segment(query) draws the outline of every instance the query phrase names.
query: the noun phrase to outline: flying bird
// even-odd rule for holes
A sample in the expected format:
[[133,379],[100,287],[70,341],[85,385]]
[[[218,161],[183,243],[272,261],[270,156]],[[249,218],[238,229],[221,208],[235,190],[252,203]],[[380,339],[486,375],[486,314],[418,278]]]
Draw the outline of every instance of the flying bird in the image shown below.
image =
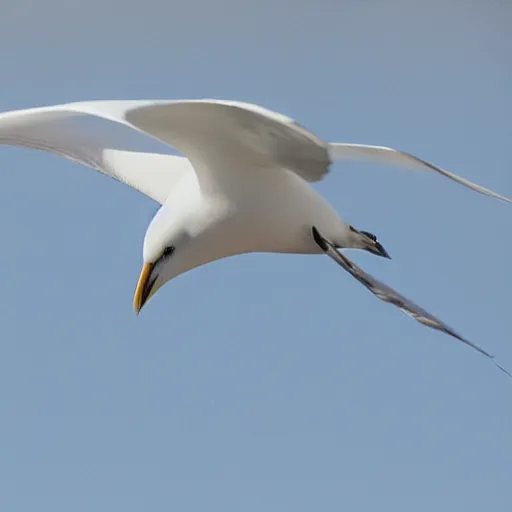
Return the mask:
[[[345,222],[332,207],[310,184],[323,179],[335,161],[363,160],[413,169],[434,171],[478,192],[507,202],[511,200],[410,154],[386,147],[347,143],[327,143],[289,117],[250,103],[215,100],[109,100],[80,102],[0,113],[0,143],[47,151],[95,169],[133,187],[161,205],[146,231],[143,247],[143,266],[134,294],[133,307],[137,314],[166,282],[194,268],[225,257],[247,253],[262,252],[328,255],[378,298],[394,305],[423,324],[452,336],[492,359],[492,355],[464,338],[443,322],[361,269],[339,251],[343,249],[359,249],[387,259],[389,255],[375,235]],[[98,118],[123,125],[166,144],[185,156],[144,152],[127,149],[111,136],[77,128],[76,119],[85,117]]]

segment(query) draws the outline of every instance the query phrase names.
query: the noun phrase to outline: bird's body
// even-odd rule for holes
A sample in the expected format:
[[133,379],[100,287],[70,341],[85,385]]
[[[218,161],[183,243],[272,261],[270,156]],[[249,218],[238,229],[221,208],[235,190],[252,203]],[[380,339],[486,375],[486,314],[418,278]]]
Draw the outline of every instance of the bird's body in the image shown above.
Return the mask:
[[213,189],[202,190],[199,182],[193,174],[185,176],[177,185],[153,221],[157,234],[155,243],[150,230],[145,242],[144,255],[149,260],[158,250],[161,230],[181,230],[182,241],[179,245],[183,254],[183,266],[177,264],[178,252],[174,255],[175,275],[220,258],[246,253],[261,252],[307,254],[320,254],[320,250],[311,238],[311,226],[315,225],[341,247],[350,230],[333,208],[304,180],[294,173],[282,168],[264,168],[256,170],[221,171],[218,186]]
[[[218,259],[245,253],[260,252],[328,255],[379,298],[396,306],[423,324],[451,335],[490,357],[488,353],[463,338],[440,320],[362,270],[337,250],[345,248],[361,249],[389,259],[388,254],[374,235],[344,222],[328,202],[314,190],[310,183],[322,180],[335,160],[371,160],[390,165],[434,171],[481,193],[509,202],[506,198],[414,156],[390,148],[346,143],[326,143],[288,117],[253,104],[216,100],[149,101],[93,101],[22,110],[0,114],[0,143],[15,145],[52,152],[98,170],[141,191],[161,205],[146,232],[143,250],[144,264],[134,297],[134,307],[137,313],[160,288],[171,279],[192,269]],[[135,151],[124,141],[114,137],[108,132],[86,131],[75,124],[83,117],[92,117],[119,124],[155,138],[181,152],[184,156]]]

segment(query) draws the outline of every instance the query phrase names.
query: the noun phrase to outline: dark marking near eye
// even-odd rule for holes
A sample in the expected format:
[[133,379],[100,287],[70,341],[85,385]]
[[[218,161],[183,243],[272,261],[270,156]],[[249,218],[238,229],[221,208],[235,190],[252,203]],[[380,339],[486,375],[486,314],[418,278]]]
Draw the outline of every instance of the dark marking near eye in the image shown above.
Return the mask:
[[365,231],[361,231],[359,232],[365,235],[373,241],[375,242],[377,241],[377,237],[373,234],[369,232]]
[[164,249],[163,254],[162,256],[165,258],[169,257],[174,252],[175,248],[174,246],[169,246]]

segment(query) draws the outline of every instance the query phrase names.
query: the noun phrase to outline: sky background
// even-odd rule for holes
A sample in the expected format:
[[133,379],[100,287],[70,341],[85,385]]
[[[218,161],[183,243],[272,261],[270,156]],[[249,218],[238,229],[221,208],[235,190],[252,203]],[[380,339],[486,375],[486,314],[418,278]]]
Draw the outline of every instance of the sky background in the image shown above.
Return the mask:
[[[226,259],[197,269],[168,283],[136,318],[131,301],[141,265],[144,232],[158,205],[132,189],[54,155],[5,146],[0,149],[0,229],[2,233],[0,323],[0,509],[7,512],[85,512],[157,510],[235,512],[320,511],[510,511],[512,506],[512,382],[479,354],[443,334],[429,330],[379,300],[327,258],[258,254]],[[347,1],[258,0],[253,2],[194,0],[181,3],[165,0],[19,0],[2,5],[0,21],[0,111],[88,99],[221,98],[254,102],[289,115],[327,140],[387,145],[408,151],[512,198],[512,172],[509,152],[512,123],[512,4],[509,0]],[[316,186],[347,221],[376,234],[394,259],[390,261],[351,252],[358,263],[496,355],[503,364],[512,369],[511,254],[512,208],[437,176],[366,164],[336,164],[327,178]]]

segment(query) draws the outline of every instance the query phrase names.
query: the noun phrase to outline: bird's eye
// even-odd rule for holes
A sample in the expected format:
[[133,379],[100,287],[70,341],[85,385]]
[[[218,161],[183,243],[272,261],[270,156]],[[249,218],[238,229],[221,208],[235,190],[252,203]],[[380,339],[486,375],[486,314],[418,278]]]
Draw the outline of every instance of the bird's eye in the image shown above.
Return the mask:
[[175,248],[174,246],[169,246],[165,248],[163,252],[163,256],[164,258],[168,257],[174,252]]

